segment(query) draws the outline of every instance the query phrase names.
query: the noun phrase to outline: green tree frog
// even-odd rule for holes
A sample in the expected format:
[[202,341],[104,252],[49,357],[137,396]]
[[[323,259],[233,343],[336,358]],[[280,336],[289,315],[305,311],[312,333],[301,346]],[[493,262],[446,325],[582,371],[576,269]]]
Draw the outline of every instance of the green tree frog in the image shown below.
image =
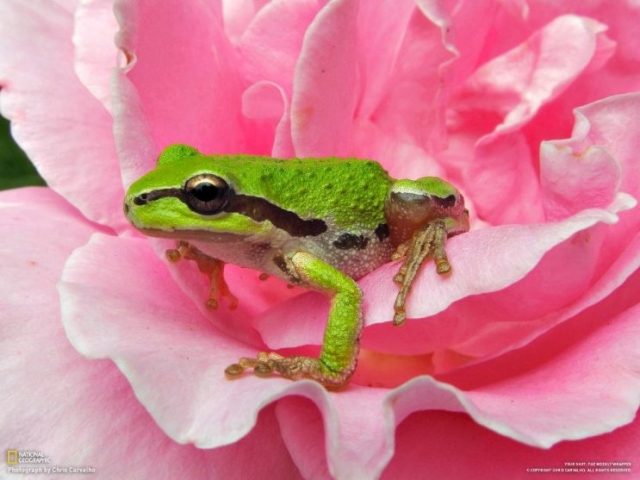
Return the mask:
[[445,274],[451,270],[444,247],[447,238],[469,230],[469,219],[462,195],[450,184],[433,176],[413,180],[394,180],[376,161],[332,158],[284,159],[247,155],[204,155],[190,146],[177,144],[167,147],[161,154],[155,168],[131,185],[124,200],[124,212],[132,225],[146,235],[177,239],[177,248],[166,251],[169,261],[194,260],[202,272],[209,276],[211,287],[207,304],[214,309],[222,297],[229,297],[232,309],[237,302],[223,278],[224,263],[247,267],[324,294],[330,299],[330,311],[319,358],[300,356],[285,357],[273,352],[258,354],[256,358],[241,358],[224,371],[229,379],[239,377],[247,368],[261,377],[276,373],[290,379],[311,378],[332,389],[345,386],[355,371],[363,322],[361,309],[362,293],[355,281],[390,260],[405,259],[394,280],[399,287],[393,321],[397,326],[405,321],[405,302],[416,273],[426,257],[434,257],[438,274]]

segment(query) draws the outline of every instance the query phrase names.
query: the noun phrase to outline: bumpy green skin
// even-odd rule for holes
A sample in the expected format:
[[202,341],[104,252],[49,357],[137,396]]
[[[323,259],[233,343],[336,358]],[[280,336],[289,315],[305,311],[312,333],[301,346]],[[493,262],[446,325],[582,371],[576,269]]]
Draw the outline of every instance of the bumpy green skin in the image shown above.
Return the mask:
[[[237,155],[223,155],[205,156],[189,146],[174,145],[165,150],[159,158],[157,167],[136,182],[130,187],[129,194],[161,188],[181,187],[185,180],[199,173],[213,172],[227,179],[237,192],[249,192],[253,196],[264,198],[284,209],[295,212],[302,218],[332,218],[340,228],[351,229],[355,226],[364,229],[373,229],[379,224],[384,222],[384,201],[392,180],[384,169],[376,162],[356,159],[324,158],[281,160],[263,156]],[[211,218],[193,217],[193,221],[203,227],[212,226]]]
[[[393,223],[389,211],[400,224],[413,215],[403,206],[389,210],[390,198],[395,194],[445,198],[458,192],[440,179],[424,178],[417,181],[391,179],[376,161],[331,158],[278,160],[268,157],[241,155],[222,155],[206,156],[186,145],[172,145],[160,155],[157,167],[134,183],[125,197],[125,212],[130,222],[144,233],[187,241],[212,258],[256,269],[329,295],[331,306],[320,359],[297,357],[272,360],[275,370],[288,378],[308,377],[335,389],[347,383],[355,368],[362,325],[360,290],[354,280],[389,260],[395,248],[385,228]],[[301,219],[319,219],[327,225],[326,231],[319,235],[302,236],[275,226],[269,219],[257,221],[242,213],[228,212],[205,216],[193,211],[176,195],[164,195],[148,202],[139,201],[142,194],[182,189],[191,178],[201,174],[210,174],[224,179],[234,192],[259,199],[265,212],[264,202],[295,214]]]

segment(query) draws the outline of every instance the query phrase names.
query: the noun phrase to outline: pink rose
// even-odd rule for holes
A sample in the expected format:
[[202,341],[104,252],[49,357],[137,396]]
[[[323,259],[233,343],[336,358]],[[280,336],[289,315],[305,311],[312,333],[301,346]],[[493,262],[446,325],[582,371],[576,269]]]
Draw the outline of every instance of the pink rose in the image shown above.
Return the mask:
[[[538,469],[640,469],[640,421],[634,421],[640,399],[640,197],[640,75],[639,7],[633,2],[506,1],[240,0],[40,1],[0,0],[0,108],[13,123],[13,133],[51,187],[1,192],[3,265],[0,297],[2,398],[1,437],[4,448],[43,451],[55,466],[91,466],[101,478],[418,478],[523,478]],[[378,159],[394,177],[442,176],[461,188],[472,212],[472,232],[452,238],[447,247],[454,271],[449,278],[438,277],[432,264],[423,267],[408,303],[408,322],[401,329],[391,326],[397,263],[389,263],[362,279],[366,323],[358,369],[348,389],[332,393],[313,382],[249,376],[233,382],[223,378],[226,365],[263,350],[314,353],[321,344],[328,304],[320,294],[287,289],[279,280],[258,281],[258,273],[231,267],[227,279],[240,301],[239,309],[205,310],[207,280],[188,262],[168,266],[161,253],[173,243],[150,240],[136,233],[122,217],[123,190],[152,166],[161,148],[176,141],[190,144],[205,152],[259,153],[281,157],[338,155]]]

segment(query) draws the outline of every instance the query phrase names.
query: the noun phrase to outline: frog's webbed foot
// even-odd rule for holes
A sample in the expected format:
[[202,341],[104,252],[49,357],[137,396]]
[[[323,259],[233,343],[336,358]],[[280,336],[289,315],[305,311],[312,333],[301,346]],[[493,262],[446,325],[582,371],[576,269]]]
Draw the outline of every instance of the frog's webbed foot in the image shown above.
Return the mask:
[[210,280],[210,284],[209,295],[206,302],[206,306],[211,309],[217,309],[221,298],[225,297],[229,299],[229,308],[232,310],[236,308],[238,304],[238,299],[232,294],[224,277],[224,269],[225,263],[219,260],[205,254],[195,247],[184,241],[180,241],[176,249],[168,249],[165,254],[168,260],[175,264],[182,259],[195,261],[200,271],[208,276]]
[[239,359],[237,363],[228,366],[225,370],[225,374],[228,379],[235,379],[240,377],[246,369],[252,369],[255,375],[264,378],[276,373],[280,374],[282,377],[294,380],[306,378],[315,380],[332,390],[337,389],[346,385],[353,372],[352,370],[345,370],[341,372],[334,372],[324,365],[320,359],[302,356],[285,357],[273,352],[261,352],[254,358],[244,357]]
[[417,231],[409,242],[399,245],[391,259],[396,260],[405,257],[403,264],[393,280],[401,287],[395,302],[393,325],[402,325],[406,318],[405,303],[413,282],[421,265],[429,256],[433,256],[438,274],[446,274],[452,270],[446,254],[445,247],[448,232],[445,220],[437,220],[426,225]]
[[226,376],[231,379],[239,377],[247,369],[252,369],[257,376],[265,377],[275,373],[285,378],[292,379],[308,378],[316,381],[333,390],[346,386],[355,371],[363,322],[361,312],[361,302],[362,294],[355,281],[336,268],[307,252],[293,252],[284,255],[278,262],[279,267],[289,276],[291,282],[317,290],[327,295],[330,300],[330,308],[322,348],[318,358],[299,356],[285,357],[276,353],[259,353],[256,358],[242,358],[236,363],[229,366],[225,371]]

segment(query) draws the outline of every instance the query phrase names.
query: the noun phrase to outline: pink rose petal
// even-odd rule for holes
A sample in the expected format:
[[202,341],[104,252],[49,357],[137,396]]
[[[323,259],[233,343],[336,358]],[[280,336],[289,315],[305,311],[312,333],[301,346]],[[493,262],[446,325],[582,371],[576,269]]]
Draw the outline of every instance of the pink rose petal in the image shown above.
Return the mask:
[[457,122],[464,122],[464,129],[490,132],[478,139],[473,162],[464,174],[465,185],[481,218],[493,223],[521,222],[526,223],[540,221],[542,217],[541,202],[533,159],[525,138],[517,130],[533,117],[540,107],[560,94],[590,63],[605,28],[594,20],[566,15],[555,20],[535,34],[520,46],[480,67],[462,88],[452,106],[459,117]]
[[[46,466],[88,466],[94,468],[98,477],[107,479],[156,477],[161,470],[163,478],[175,478],[185,475],[192,479],[207,476],[213,469],[221,476],[239,475],[250,479],[264,474],[277,478],[296,478],[295,467],[283,445],[273,411],[267,409],[261,416],[254,431],[235,445],[208,451],[178,444],[165,436],[135,397],[128,382],[110,361],[89,361],[79,355],[69,344],[59,319],[60,306],[55,286],[68,255],[75,247],[84,243],[92,232],[92,227],[64,200],[48,188],[6,191],[0,194],[0,210],[3,214],[0,242],[5,253],[3,279],[0,283],[0,349],[3,353],[0,368],[6,390],[0,416],[0,429],[5,447],[41,451],[52,463]],[[41,238],[54,239],[43,248]],[[60,225],[65,225],[65,235],[59,236]],[[24,220],[39,217],[38,223]],[[255,463],[255,454],[263,460]]]
[[[559,209],[558,201],[562,202],[564,210],[568,208],[572,211],[601,203],[616,190],[628,193],[637,201],[640,197],[640,164],[637,160],[638,136],[627,133],[640,129],[640,94],[634,93],[610,97],[577,109],[575,113],[576,121],[573,133],[570,139],[545,142],[541,147],[541,168],[542,186],[548,192],[545,207],[551,209]],[[597,276],[601,275],[616,258],[640,228],[640,209],[635,208],[621,216],[620,222],[609,231],[602,249]],[[557,172],[561,158],[554,157],[558,151],[571,153],[577,159],[568,164],[563,176],[559,176]],[[580,192],[572,179],[580,177],[584,183],[584,192]],[[598,168],[585,168],[593,165],[593,155],[597,155]],[[603,178],[609,178],[613,183],[607,188]],[[549,211],[548,215],[558,215],[561,211]]]
[[543,172],[542,181],[545,214],[548,220],[555,220],[564,218],[586,208],[598,207],[602,208],[611,203],[620,182],[621,173],[619,165],[607,151],[597,146],[589,148],[579,154],[567,148],[549,142],[541,145],[541,159]]
[[316,17],[307,30],[295,72],[291,108],[292,136],[297,156],[302,157],[347,156],[349,151],[349,139],[356,98],[357,22],[358,1],[354,0],[333,0]]
[[[535,477],[558,479],[570,477],[579,478],[632,478],[638,472],[640,433],[640,420],[610,433],[580,441],[564,442],[546,450],[531,447],[496,434],[476,424],[469,418],[460,414],[443,412],[419,412],[411,415],[397,427],[395,455],[382,475],[382,479],[399,479],[420,478],[426,471],[435,478],[492,480],[498,478],[508,478],[521,479]],[[630,468],[633,475],[611,472],[614,468]],[[613,464],[615,462],[630,462],[631,466]]]
[[284,90],[288,99],[291,99],[294,71],[302,46],[306,30],[320,10],[320,4],[314,0],[305,0],[293,2],[285,0],[274,0],[266,5],[253,19],[241,38],[238,46],[242,61],[242,70],[244,78],[251,83],[262,81],[268,81],[274,83]]
[[[137,397],[167,434],[181,443],[190,442],[202,448],[213,448],[236,442],[253,428],[259,411],[279,398],[291,395],[305,396],[318,405],[326,419],[330,441],[337,446],[330,451],[331,462],[336,464],[336,475],[359,468],[362,458],[351,456],[358,448],[358,434],[368,421],[364,415],[352,426],[344,425],[342,405],[352,402],[369,404],[367,399],[373,392],[363,388],[337,394],[329,393],[317,383],[309,381],[294,382],[276,378],[266,381],[250,375],[236,382],[225,379],[223,369],[240,356],[255,355],[255,350],[226,336],[206,321],[184,295],[167,281],[163,265],[157,260],[145,241],[96,235],[86,247],[76,250],[66,265],[60,288],[63,307],[63,322],[73,345],[83,354],[92,358],[112,358],[132,385]],[[85,277],[86,264],[104,259],[108,253],[110,261],[103,268],[103,275],[92,278]],[[374,469],[380,469],[386,460],[382,458],[374,459],[386,447],[378,446],[370,453],[363,452]],[[372,446],[385,439],[375,434]],[[119,275],[108,273],[111,269]],[[127,312],[126,316],[116,312]]]
[[236,55],[223,30],[220,6],[188,3],[178,0],[163,0],[136,4],[118,3],[115,10],[121,27],[117,41],[118,46],[130,58],[126,75],[136,93],[154,142],[161,148],[172,143],[187,143],[207,153],[250,151],[250,139],[243,134],[240,110],[241,91]]
[[273,83],[264,80],[253,85],[244,91],[242,99],[243,103],[242,109],[245,117],[268,121],[270,125],[270,138],[264,138],[273,146],[264,148],[271,149],[271,155],[275,158],[289,158],[294,157],[295,153],[291,136],[291,127],[289,103],[284,89]]
[[[0,83],[2,88],[0,108],[3,115],[12,121],[12,133],[20,145],[27,153],[49,185],[75,205],[89,219],[118,230],[125,228],[126,222],[121,212],[123,193],[112,134],[112,120],[104,108],[79,81],[74,71],[74,51],[72,43],[75,2],[46,2],[36,8],[24,2],[10,0],[4,3],[2,13],[3,33],[0,37]],[[101,195],[95,195],[96,189],[101,189]]]
[[[588,286],[588,272],[595,268],[599,246],[597,242],[588,242],[586,236],[577,242],[576,234],[601,222],[609,224],[618,220],[613,212],[633,207],[633,200],[621,195],[618,203],[611,206],[610,211],[594,209],[582,212],[562,222],[532,226],[522,225],[503,226],[473,231],[451,239],[448,243],[448,253],[454,269],[450,277],[439,277],[430,263],[419,272],[407,305],[408,318],[416,319],[430,317],[428,321],[410,321],[400,329],[388,324],[393,314],[393,303],[397,289],[391,280],[399,267],[396,263],[386,264],[359,282],[365,294],[364,312],[368,327],[363,340],[365,347],[384,352],[420,354],[474,337],[486,326],[498,321],[535,320],[550,309],[559,308],[580,296]],[[326,303],[319,294],[306,294],[268,313],[256,322],[266,343],[272,348],[284,348],[309,344],[320,344],[325,325]],[[576,268],[557,270],[558,262],[573,263]],[[494,312],[487,316],[482,302],[488,302]],[[512,342],[514,338],[504,337],[504,342]],[[458,328],[450,328],[454,318]],[[297,329],[288,328],[293,322]],[[386,324],[374,329],[375,324]]]
[[[611,431],[632,421],[637,409],[640,388],[638,346],[638,308],[634,307],[604,325],[600,317],[600,328],[581,341],[567,345],[566,332],[554,331],[556,342],[559,335],[565,335],[563,352],[554,352],[527,370],[521,370],[497,382],[464,391],[427,377],[419,377],[393,391],[387,398],[387,404],[395,413],[397,422],[417,410],[438,409],[453,411],[466,411],[477,422],[494,431],[523,443],[546,448],[562,440],[584,438]],[[536,350],[545,349],[545,344],[540,342],[527,353],[531,356]]]
[[113,0],[94,0],[92,1],[79,3],[75,16],[73,40],[75,48],[75,71],[82,82],[87,88],[103,105],[111,113],[111,87],[110,83],[111,71],[116,67],[117,51],[114,42],[114,37],[118,27],[113,10]]
[[360,93],[360,103],[357,107],[356,116],[363,119],[369,119],[374,113],[382,97],[386,94],[391,84],[391,76],[401,48],[403,39],[409,22],[416,9],[415,2],[408,0],[385,0],[374,2],[360,2],[358,16],[358,33],[360,45],[360,73],[365,90]]

